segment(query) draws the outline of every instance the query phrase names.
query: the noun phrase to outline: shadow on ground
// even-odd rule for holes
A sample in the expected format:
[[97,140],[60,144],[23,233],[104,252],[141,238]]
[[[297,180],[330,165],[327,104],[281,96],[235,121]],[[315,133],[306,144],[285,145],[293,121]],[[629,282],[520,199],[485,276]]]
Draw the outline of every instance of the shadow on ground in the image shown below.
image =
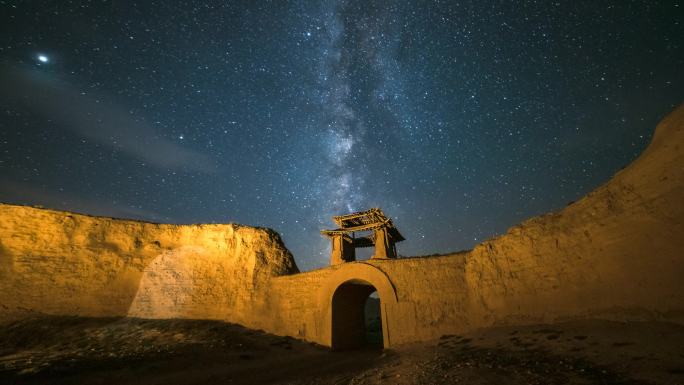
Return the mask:
[[280,337],[216,321],[57,317],[33,317],[0,324],[0,384],[204,384],[209,383],[232,384],[656,384],[684,384],[684,327],[665,323],[622,323],[603,321],[581,321],[558,324],[486,329],[460,336],[443,336],[440,340],[387,351],[372,349],[344,352],[332,352],[325,348],[286,337]]

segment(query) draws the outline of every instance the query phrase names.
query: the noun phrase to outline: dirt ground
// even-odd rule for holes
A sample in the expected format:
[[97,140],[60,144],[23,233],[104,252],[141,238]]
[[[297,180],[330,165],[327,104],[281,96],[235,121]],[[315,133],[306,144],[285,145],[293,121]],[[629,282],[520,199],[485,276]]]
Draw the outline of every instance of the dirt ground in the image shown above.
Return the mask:
[[275,336],[220,322],[180,320],[149,320],[118,318],[33,317],[27,320],[0,322],[0,384],[321,384],[684,384],[684,326],[664,323],[623,323],[603,321],[577,321],[558,324],[486,329],[460,336],[443,336],[440,340],[383,351],[376,349],[342,352],[332,352],[325,348],[290,338]]

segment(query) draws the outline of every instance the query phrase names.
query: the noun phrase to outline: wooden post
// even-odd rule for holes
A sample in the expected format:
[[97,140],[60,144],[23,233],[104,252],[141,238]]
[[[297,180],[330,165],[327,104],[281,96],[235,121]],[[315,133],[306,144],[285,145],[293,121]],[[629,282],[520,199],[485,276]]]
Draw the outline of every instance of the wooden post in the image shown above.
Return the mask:
[[390,238],[386,227],[382,227],[374,230],[375,238],[375,253],[372,259],[379,259],[396,258],[396,254],[394,246],[394,242]]
[[332,244],[330,264],[333,265],[339,264],[344,262],[342,255],[342,236],[340,233],[339,235],[335,235],[331,237],[331,242]]
[[355,260],[355,251],[353,239],[346,235],[342,234],[336,234],[331,237],[332,245],[330,263],[332,265],[353,261]]

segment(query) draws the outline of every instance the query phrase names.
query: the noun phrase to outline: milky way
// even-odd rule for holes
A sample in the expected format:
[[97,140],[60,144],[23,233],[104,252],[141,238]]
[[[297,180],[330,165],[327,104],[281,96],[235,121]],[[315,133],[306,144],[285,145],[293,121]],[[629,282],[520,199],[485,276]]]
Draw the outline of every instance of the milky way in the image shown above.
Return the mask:
[[1,4],[0,89],[0,201],[164,222],[235,222],[278,230],[304,270],[325,265],[330,247],[318,231],[333,226],[329,216],[380,206],[408,239],[397,246],[401,255],[440,253],[468,248],[526,218],[559,209],[600,185],[638,156],[650,139],[655,124],[681,101],[684,93],[681,11],[679,2],[529,2],[446,1],[428,2],[355,1],[225,2],[202,4],[178,1],[112,2],[69,4],[59,1],[7,1]]

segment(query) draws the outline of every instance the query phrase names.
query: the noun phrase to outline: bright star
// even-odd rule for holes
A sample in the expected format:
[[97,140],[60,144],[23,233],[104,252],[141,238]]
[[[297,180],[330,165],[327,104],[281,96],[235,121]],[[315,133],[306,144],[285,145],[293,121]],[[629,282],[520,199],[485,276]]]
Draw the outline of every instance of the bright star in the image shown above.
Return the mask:
[[42,63],[46,63],[50,60],[49,59],[46,55],[41,54],[37,56],[38,60]]
[[182,133],[180,136],[179,134],[179,139],[182,140],[184,139],[184,135]]

